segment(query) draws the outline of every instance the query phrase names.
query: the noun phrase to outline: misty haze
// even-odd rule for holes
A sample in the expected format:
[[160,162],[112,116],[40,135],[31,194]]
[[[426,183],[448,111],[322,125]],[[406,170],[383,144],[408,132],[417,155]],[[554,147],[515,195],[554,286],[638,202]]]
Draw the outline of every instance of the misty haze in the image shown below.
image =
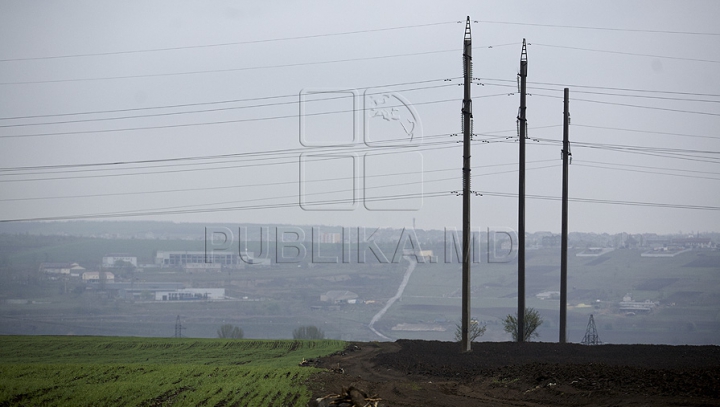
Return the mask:
[[720,138],[719,3],[638,0],[615,5],[559,1],[532,3],[323,2],[270,4],[246,2],[31,3],[11,0],[0,4],[0,390],[0,405],[420,405],[615,405],[622,399],[630,405],[714,405],[720,392]]

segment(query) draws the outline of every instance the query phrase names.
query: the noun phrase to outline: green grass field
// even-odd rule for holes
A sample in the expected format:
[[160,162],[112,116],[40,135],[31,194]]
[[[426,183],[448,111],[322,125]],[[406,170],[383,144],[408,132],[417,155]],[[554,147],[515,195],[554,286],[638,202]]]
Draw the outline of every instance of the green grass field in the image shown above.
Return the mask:
[[214,406],[218,405],[249,406],[285,406],[306,405],[311,393],[301,383],[318,369],[297,366],[305,358],[314,358],[343,349],[345,345],[343,341],[243,340],[110,337],[6,336],[0,338],[0,406],[29,405],[58,406]]

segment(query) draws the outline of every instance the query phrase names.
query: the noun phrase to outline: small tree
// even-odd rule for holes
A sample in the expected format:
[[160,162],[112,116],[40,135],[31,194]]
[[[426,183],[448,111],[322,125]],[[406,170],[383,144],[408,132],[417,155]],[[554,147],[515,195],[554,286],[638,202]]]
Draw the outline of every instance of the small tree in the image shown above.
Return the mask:
[[[529,341],[540,336],[536,330],[544,321],[540,316],[538,311],[533,308],[525,308],[524,331],[524,341]],[[518,341],[518,329],[517,312],[515,316],[509,314],[503,321],[504,331],[511,334],[513,341]]]
[[244,336],[243,330],[239,327],[228,324],[223,324],[217,331],[218,337],[226,339],[242,339]]
[[[487,328],[485,324],[481,326],[477,320],[473,319],[470,322],[469,330],[470,338],[471,343],[484,334]],[[461,324],[456,324],[455,339],[459,343],[462,339],[462,328]]]
[[117,271],[122,273],[123,278],[132,279],[134,278],[134,274],[136,270],[136,268],[132,263],[121,260],[114,261],[113,268]]
[[106,287],[107,277],[104,271],[100,269],[99,274],[99,289],[100,291],[104,291]]
[[306,339],[313,340],[324,339],[324,332],[320,329],[315,326],[301,326],[293,331],[293,339]]

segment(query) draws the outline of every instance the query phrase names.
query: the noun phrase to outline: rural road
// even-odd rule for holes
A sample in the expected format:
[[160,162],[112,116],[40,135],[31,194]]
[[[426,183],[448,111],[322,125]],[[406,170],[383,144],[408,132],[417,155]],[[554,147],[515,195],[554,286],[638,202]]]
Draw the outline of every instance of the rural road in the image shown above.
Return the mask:
[[409,257],[403,256],[403,258],[409,261],[409,264],[402,281],[398,288],[397,292],[393,297],[389,299],[385,306],[372,318],[368,326],[370,330],[382,338],[386,340],[392,340],[392,338],[386,336],[378,331],[374,328],[374,324],[379,321],[386,312],[394,303],[397,300],[401,297],[408,282],[410,277],[414,270],[417,264],[416,260]]

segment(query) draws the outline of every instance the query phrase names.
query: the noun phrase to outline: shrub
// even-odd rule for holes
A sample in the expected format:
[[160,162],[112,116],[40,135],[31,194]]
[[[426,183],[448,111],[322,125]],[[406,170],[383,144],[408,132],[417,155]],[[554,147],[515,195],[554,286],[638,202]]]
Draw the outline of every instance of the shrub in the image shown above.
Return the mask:
[[309,339],[311,340],[324,339],[325,336],[323,331],[315,326],[301,326],[293,331],[293,339]]
[[[470,338],[471,343],[484,334],[487,328],[485,324],[481,326],[477,320],[473,319],[470,322],[469,330]],[[461,324],[456,324],[455,340],[459,342],[462,340],[462,328]]]
[[[524,341],[529,341],[540,336],[536,331],[537,329],[543,322],[543,320],[540,316],[538,311],[533,308],[525,308],[524,331],[523,337]],[[517,314],[514,316],[509,314],[503,321],[504,331],[511,334],[513,341],[518,341],[518,327]]]
[[230,339],[242,339],[244,336],[243,330],[236,326],[229,324],[225,324],[218,329],[217,334],[219,338]]

